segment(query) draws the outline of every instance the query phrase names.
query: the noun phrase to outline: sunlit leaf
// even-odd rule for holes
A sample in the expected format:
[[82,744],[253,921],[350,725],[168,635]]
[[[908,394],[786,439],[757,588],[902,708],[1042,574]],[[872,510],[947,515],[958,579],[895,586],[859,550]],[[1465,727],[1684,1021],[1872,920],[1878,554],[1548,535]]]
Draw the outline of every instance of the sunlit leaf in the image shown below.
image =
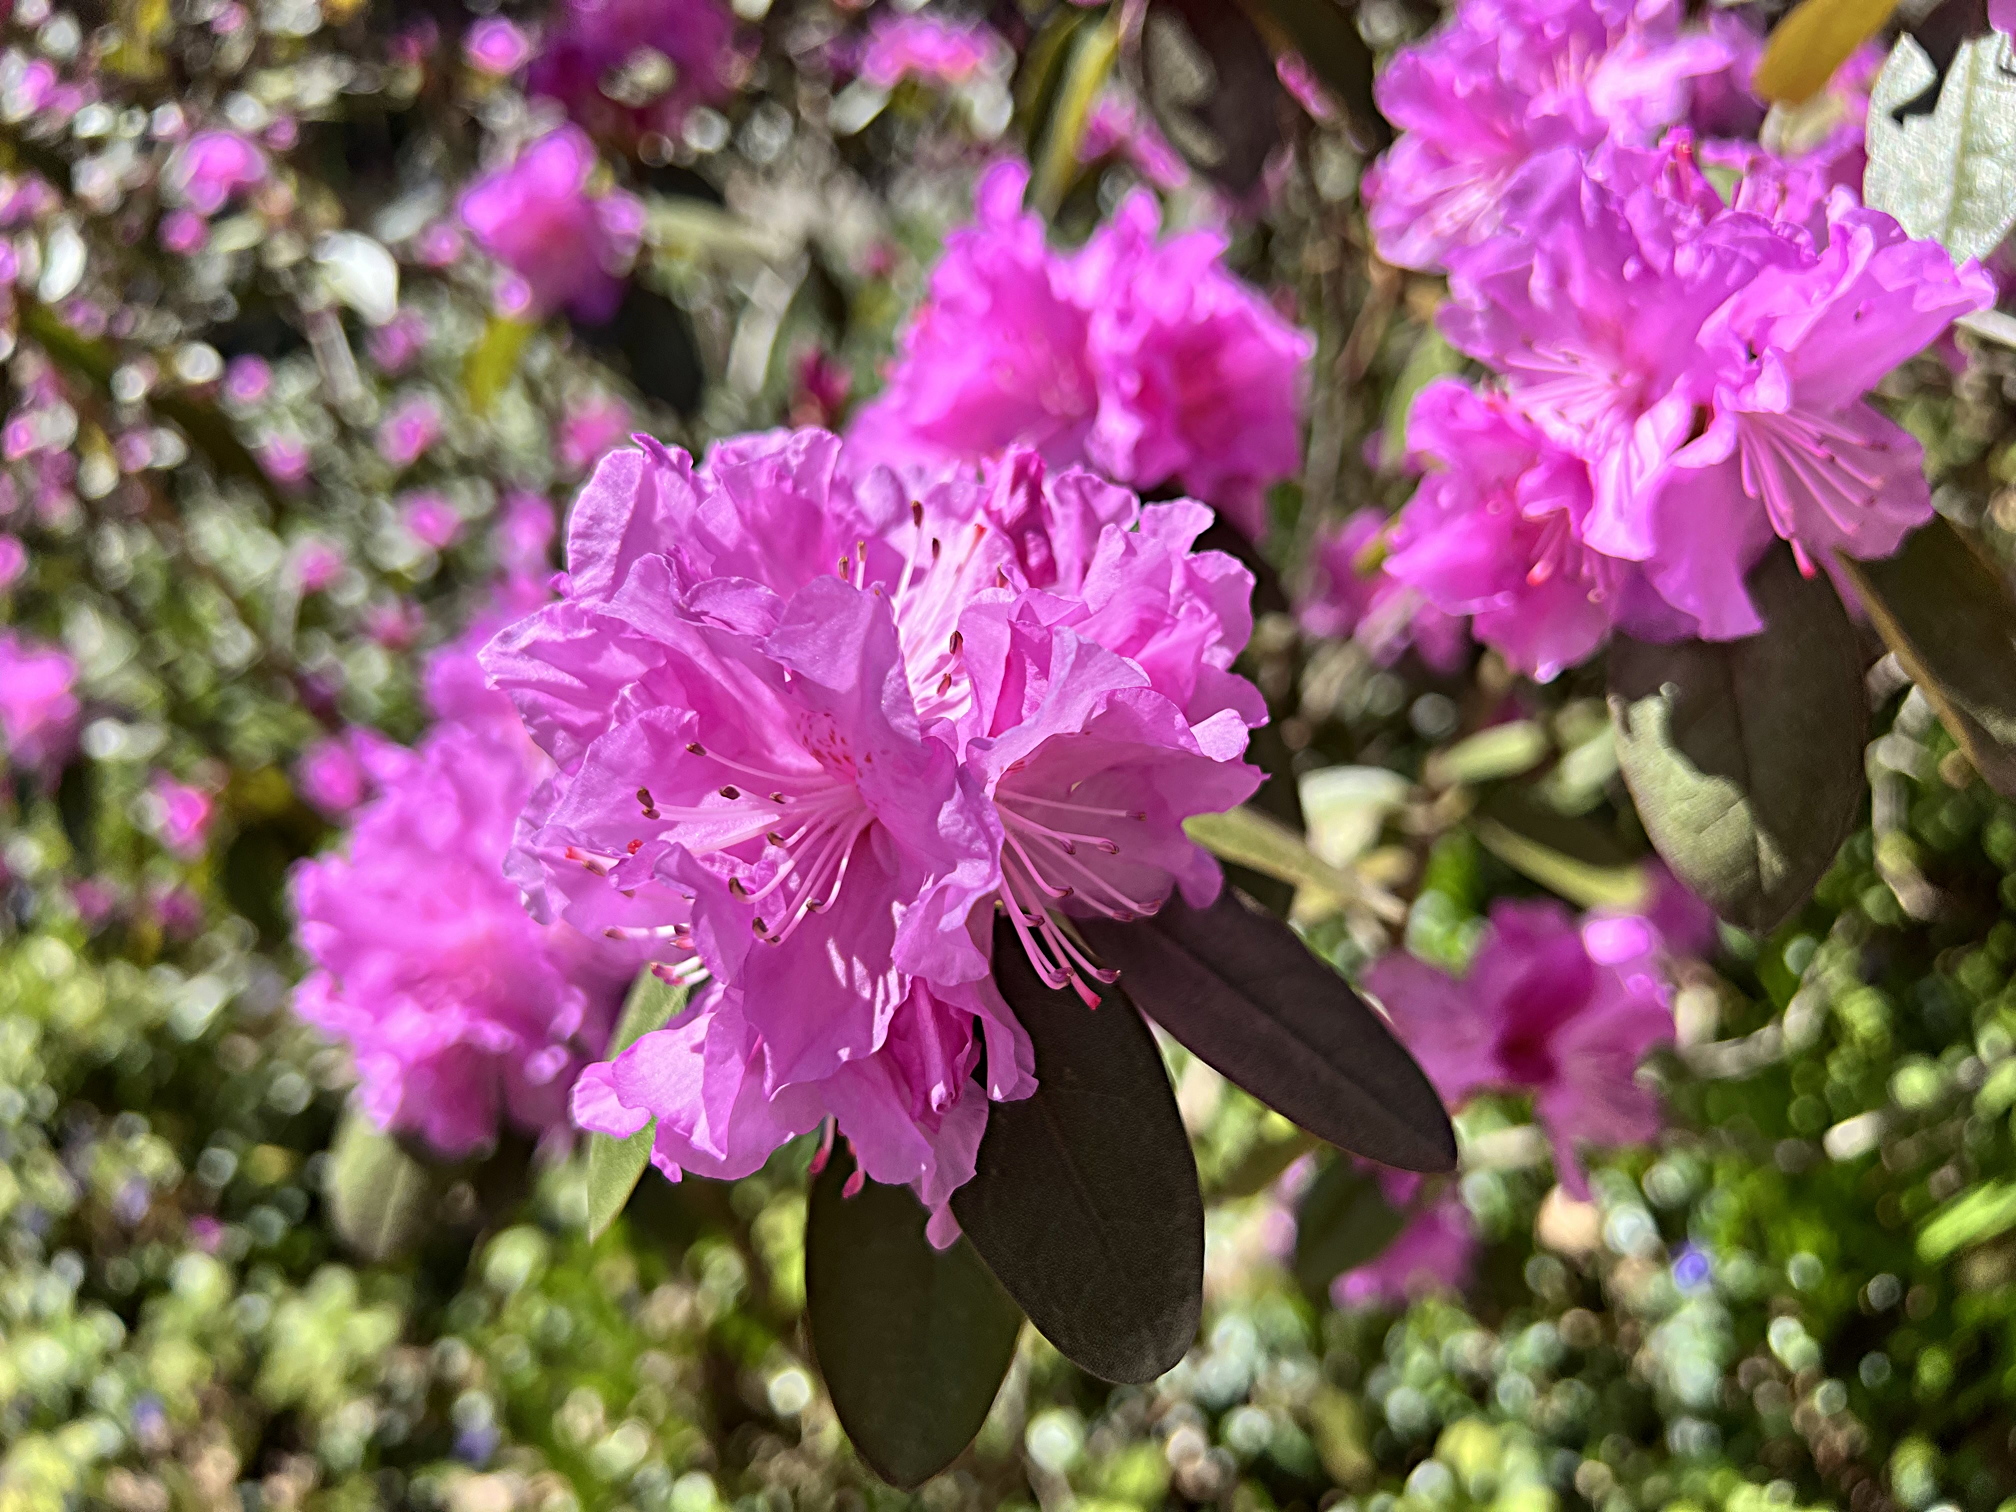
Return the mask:
[[1946,519],[1936,518],[1909,538],[1900,552],[1889,559],[1863,562],[1842,558],[1873,622],[1986,780],[2005,796],[2016,796],[2016,604],[1999,572]]
[[1119,50],[1119,26],[1112,19],[1078,33],[1071,41],[1069,55],[1051,105],[1028,190],[1031,204],[1046,214],[1054,212],[1078,167],[1079,151],[1095,100],[1110,75]]
[[478,414],[484,413],[509,385],[533,328],[529,323],[492,313],[481,337],[469,353],[464,367],[464,386],[472,408]]
[[353,1108],[345,1113],[331,1149],[326,1192],[332,1227],[351,1249],[367,1260],[382,1261],[409,1250],[425,1230],[435,1195],[427,1169],[360,1113]]
[[1853,627],[1825,575],[1804,579],[1787,549],[1775,547],[1748,582],[1767,627],[1761,634],[1735,641],[1651,644],[1619,639],[1610,653],[1610,694],[1620,765],[1648,834],[1678,878],[1727,920],[1752,930],[1771,931],[1805,901],[1857,819],[1866,785],[1862,749],[1867,717],[1861,656]]
[[[592,1239],[602,1234],[622,1211],[649,1162],[656,1124],[649,1124],[624,1139],[593,1132],[587,1138],[588,1235]],[[661,1028],[683,1010],[689,989],[665,982],[648,966],[639,972],[627,995],[619,1021],[609,1043],[605,1058],[613,1060],[645,1034]]]
[[2009,38],[1994,32],[1959,46],[1933,112],[1897,118],[1897,109],[1921,95],[1936,78],[1934,65],[1916,39],[1900,37],[1873,89],[1867,117],[1867,165],[1862,193],[1867,204],[1893,215],[1911,236],[1937,240],[1957,258],[1989,256],[2016,225],[2016,74],[2012,74]]
[[1806,100],[1825,86],[1843,62],[1881,29],[1897,6],[1897,0],[1804,0],[1774,28],[1751,86],[1766,101],[1796,103]]
[[903,1490],[919,1485],[954,1461],[979,1431],[1012,1360],[1023,1316],[964,1238],[941,1252],[926,1237],[926,1213],[910,1190],[867,1181],[851,1198],[842,1194],[852,1166],[837,1157],[812,1181],[805,1239],[806,1305],[813,1352],[842,1426],[859,1453],[881,1477]]

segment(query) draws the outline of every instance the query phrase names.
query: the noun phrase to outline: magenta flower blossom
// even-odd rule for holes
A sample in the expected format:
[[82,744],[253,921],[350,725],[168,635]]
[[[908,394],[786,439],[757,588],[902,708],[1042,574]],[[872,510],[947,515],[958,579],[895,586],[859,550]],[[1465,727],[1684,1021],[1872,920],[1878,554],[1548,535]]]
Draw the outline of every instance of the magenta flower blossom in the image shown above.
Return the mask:
[[475,21],[464,38],[463,56],[470,67],[478,72],[498,78],[508,77],[526,64],[532,56],[531,44],[522,29],[505,17],[489,17]]
[[956,21],[925,15],[895,16],[885,11],[876,14],[859,58],[858,75],[869,84],[887,90],[910,78],[943,85],[958,85],[984,73],[1003,70],[1011,60],[1002,38],[981,22]]
[[1663,942],[1645,920],[1604,919],[1581,931],[1559,903],[1500,901],[1491,911],[1489,929],[1466,976],[1459,981],[1409,955],[1389,954],[1367,971],[1364,984],[1385,1005],[1397,1031],[1451,1107],[1487,1089],[1531,1092],[1535,1116],[1554,1142],[1558,1176],[1575,1196],[1588,1195],[1576,1147],[1584,1143],[1610,1145],[1650,1139],[1662,1124],[1658,1099],[1633,1079],[1644,1055],[1673,1036],[1669,986],[1653,962]]
[[165,773],[157,773],[150,787],[150,794],[156,814],[156,829],[166,849],[184,859],[193,859],[202,853],[215,812],[213,797],[201,788],[181,782]]
[[28,565],[28,551],[18,537],[10,534],[0,534],[0,592],[4,592],[25,575]]
[[482,249],[522,280],[529,292],[532,313],[539,316],[562,308],[593,324],[610,319],[621,301],[624,275],[641,241],[644,209],[635,197],[617,190],[591,195],[589,186],[597,161],[592,143],[580,129],[567,125],[528,145],[510,166],[483,177],[462,194],[458,207],[460,217]]
[[1375,548],[1389,521],[1377,510],[1364,508],[1318,538],[1315,549],[1316,575],[1309,594],[1298,606],[1298,617],[1306,633],[1321,638],[1352,636],[1379,665],[1390,665],[1412,646],[1430,667],[1445,674],[1459,668],[1469,643],[1460,614],[1447,613],[1417,587],[1394,576],[1383,563],[1363,569],[1360,559]]
[[223,383],[223,394],[229,404],[249,408],[263,401],[270,391],[273,377],[271,366],[264,358],[249,354],[235,357],[226,365]]
[[424,349],[428,334],[427,322],[419,312],[411,309],[401,309],[391,320],[371,331],[367,339],[367,349],[373,362],[386,374],[395,375],[404,372]]
[[[716,102],[732,92],[744,67],[735,47],[735,21],[728,7],[719,0],[561,0],[548,27],[545,44],[527,76],[527,93],[559,100],[574,119],[600,136],[633,140],[650,131],[677,138],[680,125],[695,106]],[[605,91],[605,84],[623,74],[629,75],[614,93]]]
[[1809,572],[1836,548],[1857,556],[1885,556],[1931,512],[1916,442],[1861,397],[1895,366],[1934,340],[1958,315],[1993,302],[1993,283],[1973,264],[1957,270],[1936,243],[1911,241],[1888,216],[1834,198],[1825,241],[1817,248],[1803,229],[1723,206],[1694,168],[1684,143],[1660,155],[1613,154],[1605,184],[1568,153],[1536,161],[1508,190],[1504,233],[1450,254],[1453,303],[1443,322],[1452,343],[1498,370],[1510,402],[1553,445],[1587,463],[1591,499],[1573,529],[1581,544],[1602,556],[1639,564],[1646,584],[1709,639],[1752,635],[1762,626],[1742,580],[1775,533],[1789,541]]
[[446,1156],[468,1154],[495,1138],[501,1116],[534,1133],[563,1122],[569,1089],[586,1047],[603,1044],[627,978],[627,963],[564,924],[541,926],[528,917],[502,867],[516,813],[536,782],[536,770],[520,738],[448,723],[424,739],[412,764],[358,814],[343,853],[299,863],[292,883],[300,943],[317,968],[297,989],[293,1006],[303,1019],[351,1047],[361,1081],[362,1108],[382,1128],[414,1131]]
[[574,475],[585,473],[606,453],[626,439],[634,427],[628,406],[611,394],[593,393],[571,402],[563,414],[557,433],[557,454],[564,472]]
[[301,540],[294,549],[292,567],[294,582],[302,594],[313,594],[328,588],[340,577],[347,565],[347,559],[341,545],[324,537],[312,536]]
[[70,756],[82,707],[74,692],[78,667],[66,651],[8,630],[0,630],[0,752],[17,771],[51,771]]
[[1591,152],[1602,144],[1646,148],[1688,111],[1690,81],[1729,66],[1729,44],[1715,33],[1680,34],[1680,7],[1664,0],[1633,6],[1621,0],[1463,0],[1452,20],[1426,40],[1399,52],[1376,82],[1381,111],[1402,131],[1392,148],[1367,172],[1363,189],[1379,254],[1398,266],[1434,271],[1453,250],[1497,230],[1506,188],[1528,161],[1555,148]]
[[442,418],[439,406],[429,394],[413,394],[399,401],[383,419],[376,434],[376,445],[381,456],[394,467],[402,470],[417,461],[442,436]]
[[404,772],[413,759],[411,751],[368,728],[355,727],[338,735],[326,737],[309,744],[295,768],[295,786],[304,800],[331,820],[341,818],[374,794],[380,786]]
[[1989,0],[1988,15],[1990,25],[1995,30],[2006,34],[2016,32],[2016,0]]
[[[665,1173],[745,1174],[788,1136],[832,1116],[875,1180],[909,1182],[936,1208],[970,1175],[987,1097],[1018,1098],[1032,1089],[1029,1044],[991,982],[992,910],[1003,903],[1040,975],[1057,987],[1103,977],[1058,924],[1065,912],[1131,917],[1154,911],[1177,885],[1196,901],[1216,891],[1216,866],[1182,834],[1182,818],[1241,802],[1258,778],[1239,758],[1262,705],[1229,664],[1249,632],[1247,574],[1225,557],[1188,552],[1209,513],[1194,502],[1150,506],[1081,472],[1050,477],[1034,453],[1014,453],[981,482],[954,476],[911,497],[887,471],[842,474],[837,439],[807,430],[720,442],[703,468],[654,443],[605,458],[569,520],[567,598],[502,633],[482,657],[560,773],[528,806],[513,867],[539,915],[651,943],[662,963],[717,979],[685,1018],[582,1077],[574,1108],[583,1127],[625,1134],[656,1118],[656,1161]],[[968,1087],[984,1043],[988,1085]]]
[[442,550],[453,544],[460,536],[463,523],[459,513],[448,499],[438,493],[424,492],[408,497],[401,506],[401,523],[409,534],[422,545],[433,550]]
[[162,170],[162,186],[170,199],[205,217],[217,215],[236,195],[263,182],[268,170],[264,153],[248,139],[228,130],[199,131],[178,147]]
[[1190,180],[1190,168],[1168,143],[1148,115],[1130,96],[1110,90],[1100,95],[1090,111],[1078,149],[1079,160],[1089,164],[1114,155],[1132,164],[1148,182],[1166,190],[1181,187]]
[[1224,510],[1253,537],[1265,533],[1264,489],[1298,467],[1302,371],[1313,345],[1222,266],[1223,237],[1198,230],[1157,242],[1153,196],[1138,192],[1076,256],[1051,252],[1041,218],[1020,208],[1028,170],[1005,162],[988,171],[976,191],[977,224],[949,237],[925,302],[899,339],[899,357],[884,394],[856,416],[849,443],[861,453],[909,470],[991,457],[1012,444],[1033,447],[1052,467],[1083,463],[1139,489],[1176,485]]
[[[1420,1209],[1396,1238],[1373,1260],[1339,1276],[1331,1285],[1331,1299],[1337,1307],[1403,1306],[1423,1296],[1465,1288],[1473,1271],[1478,1242],[1475,1225],[1459,1196],[1452,1189]],[[1388,1173],[1381,1173],[1389,1201],[1404,1201],[1406,1182],[1395,1182]]]

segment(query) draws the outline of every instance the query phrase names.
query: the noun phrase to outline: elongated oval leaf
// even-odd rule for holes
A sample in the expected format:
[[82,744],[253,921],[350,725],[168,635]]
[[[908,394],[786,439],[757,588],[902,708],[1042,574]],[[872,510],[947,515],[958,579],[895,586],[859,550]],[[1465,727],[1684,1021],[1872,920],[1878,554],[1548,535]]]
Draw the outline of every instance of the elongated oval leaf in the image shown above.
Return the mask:
[[1764,100],[1797,104],[1819,92],[1854,51],[1880,30],[1896,7],[1898,0],[1804,0],[1775,27],[1753,78],[1753,88]]
[[[656,1127],[649,1124],[623,1139],[603,1134],[589,1134],[587,1145],[588,1237],[598,1238],[621,1212],[648,1164]],[[648,966],[639,972],[627,995],[619,1021],[608,1045],[607,1058],[613,1059],[646,1034],[662,1027],[684,1008],[689,989],[665,982]]]
[[1422,1071],[1379,1016],[1285,924],[1251,904],[1227,885],[1212,906],[1194,910],[1175,897],[1150,919],[1124,924],[1098,918],[1080,921],[1080,929],[1141,1008],[1181,1043],[1232,1081],[1310,1132],[1340,1147],[1405,1170],[1452,1170],[1457,1152],[1447,1113]]
[[1897,555],[1881,561],[1842,560],[1880,634],[1931,701],[1980,774],[2004,796],[2016,796],[2016,603],[1996,570],[1944,518],[1937,518],[1912,536]]
[[1284,95],[1271,55],[1253,23],[1238,5],[1224,0],[1155,0],[1145,8],[1137,60],[1139,87],[1165,137],[1195,167],[1235,196],[1246,193],[1256,185],[1269,155],[1281,142],[1280,103]]
[[1011,1363],[1023,1316],[964,1239],[939,1252],[926,1237],[926,1213],[909,1189],[867,1182],[854,1197],[845,1197],[846,1163],[836,1157],[812,1183],[805,1241],[805,1278],[808,1319],[814,1354],[842,1425],[864,1460],[889,1483],[907,1490],[934,1476],[960,1454],[978,1432]]
[[1935,65],[1915,39],[1900,37],[1872,92],[1866,130],[1868,158],[1863,192],[1868,205],[1893,215],[1912,236],[1940,241],[1956,258],[1988,256],[2016,225],[2016,75],[2010,72],[2009,38],[1994,32],[1959,45],[1934,108],[1929,114],[1898,115],[1899,109],[1925,94],[1937,80]]
[[1375,1175],[1340,1157],[1331,1161],[1314,1179],[1299,1205],[1293,1267],[1297,1281],[1312,1298],[1323,1298],[1336,1278],[1377,1258],[1406,1226],[1406,1213],[1387,1202]]
[[434,1200],[433,1184],[427,1169],[357,1110],[347,1110],[331,1148],[326,1190],[332,1227],[350,1248],[369,1261],[383,1261],[408,1251],[425,1230],[428,1211]]
[[1374,59],[1357,26],[1355,8],[1330,0],[1240,0],[1249,13],[1265,18],[1298,53],[1325,87],[1341,102],[1360,126],[1375,131],[1382,145],[1391,134],[1373,99]]
[[1050,991],[1038,979],[1006,918],[996,921],[995,980],[1033,1042],[1038,1089],[1028,1100],[992,1105],[974,1176],[951,1200],[954,1214],[986,1264],[1046,1338],[1077,1365],[1109,1382],[1149,1381],[1178,1363],[1195,1337],[1202,1302],[1203,1216],[1195,1164],[1159,1052],[1146,1025],[1123,995],[1110,991],[1095,1011],[1068,991]]
[[1771,931],[1806,900],[1857,818],[1866,784],[1862,759],[1867,715],[1859,647],[1847,616],[1826,578],[1804,579],[1786,549],[1777,546],[1752,574],[1749,585],[1767,626],[1761,634],[1736,641],[1654,645],[1619,639],[1610,653],[1610,698],[1621,768],[1648,834],[1677,876],[1727,920],[1756,931]]

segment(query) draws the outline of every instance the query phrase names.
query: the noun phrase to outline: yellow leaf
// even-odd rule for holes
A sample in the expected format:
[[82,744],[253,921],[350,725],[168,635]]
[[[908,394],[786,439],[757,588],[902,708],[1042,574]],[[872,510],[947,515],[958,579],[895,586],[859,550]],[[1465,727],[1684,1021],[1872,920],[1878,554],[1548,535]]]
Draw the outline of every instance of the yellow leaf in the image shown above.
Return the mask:
[[470,352],[465,363],[464,382],[472,410],[483,414],[508,385],[516,371],[519,359],[533,329],[529,323],[493,314],[476,346]]
[[1795,105],[1805,102],[1823,89],[1843,62],[1884,26],[1896,7],[1897,0],[1804,0],[1774,29],[1753,80],[1754,91],[1767,101]]

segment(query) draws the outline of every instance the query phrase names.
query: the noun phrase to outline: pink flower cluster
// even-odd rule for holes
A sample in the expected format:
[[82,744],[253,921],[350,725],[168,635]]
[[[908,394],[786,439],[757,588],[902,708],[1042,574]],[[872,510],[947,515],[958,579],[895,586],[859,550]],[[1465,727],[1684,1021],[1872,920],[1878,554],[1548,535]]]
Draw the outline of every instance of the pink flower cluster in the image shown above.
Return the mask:
[[[1889,372],[1995,296],[1992,280],[1861,204],[1840,178],[1856,157],[1850,129],[1793,161],[1740,141],[1695,146],[1685,129],[1654,136],[1686,115],[1693,80],[1712,80],[1723,95],[1703,102],[1719,120],[1734,120],[1732,75],[1753,66],[1756,44],[1734,22],[1682,36],[1671,6],[1623,7],[1606,0],[1466,0],[1447,29],[1398,57],[1381,80],[1381,103],[1406,132],[1365,185],[1382,251],[1396,262],[1448,269],[1453,300],[1441,323],[1452,344],[1496,375],[1485,392],[1438,382],[1415,401],[1407,441],[1428,475],[1392,533],[1384,570],[1542,679],[1590,655],[1614,627],[1644,638],[1739,638],[1763,628],[1743,580],[1775,538],[1785,539],[1809,574],[1834,556],[1884,557],[1932,513],[1919,444],[1865,398]],[[1700,161],[1728,183],[1719,195]]]
[[[1669,963],[1673,957],[1700,954],[1713,940],[1712,916],[1663,871],[1645,915],[1592,913],[1578,923],[1554,901],[1500,902],[1491,911],[1489,927],[1466,975],[1459,980],[1409,955],[1395,952],[1376,963],[1363,979],[1451,1108],[1485,1091],[1530,1093],[1536,1119],[1552,1140],[1559,1179],[1573,1196],[1589,1196],[1577,1147],[1647,1141],[1662,1127],[1658,1100],[1633,1077],[1646,1054],[1672,1039]],[[1429,1201],[1379,1259],[1340,1278],[1335,1289],[1340,1306],[1404,1300],[1426,1287],[1460,1284],[1470,1267],[1476,1239],[1467,1211],[1453,1191]],[[1381,1172],[1388,1200],[1402,1205],[1416,1198],[1421,1180],[1403,1173]]]
[[1000,36],[983,23],[923,15],[893,15],[885,11],[876,14],[859,55],[857,74],[870,85],[889,90],[910,77],[943,85],[959,85],[988,72],[1006,72],[1013,58]]
[[[361,1107],[380,1127],[416,1133],[443,1155],[463,1156],[493,1141],[501,1118],[535,1133],[566,1123],[567,1095],[587,1052],[601,1050],[636,962],[635,953],[560,923],[541,925],[529,917],[504,866],[518,815],[549,767],[524,736],[507,701],[483,689],[473,650],[499,623],[495,614],[430,661],[428,699],[441,719],[410,752],[363,731],[313,752],[302,775],[314,801],[332,812],[354,805],[372,783],[380,789],[353,815],[343,852],[299,863],[291,880],[299,943],[316,967],[295,992],[294,1008],[303,1019],[351,1047],[361,1080]],[[507,597],[501,616],[525,606]]]
[[598,160],[592,143],[578,127],[564,126],[530,144],[506,167],[480,178],[461,195],[458,213],[480,247],[515,275],[522,287],[506,291],[506,306],[518,304],[536,318],[562,308],[589,324],[608,321],[621,303],[624,275],[642,240],[644,207],[635,197],[619,190],[591,191]]
[[70,756],[82,708],[75,692],[77,665],[66,651],[8,630],[0,630],[0,756],[18,771],[50,773]]
[[1302,378],[1313,343],[1223,267],[1224,237],[1201,229],[1158,240],[1159,211],[1147,190],[1132,194],[1080,252],[1065,256],[1048,247],[1042,218],[1022,208],[1027,168],[1006,162],[988,170],[977,190],[977,223],[950,236],[925,300],[899,338],[899,356],[884,393],[859,413],[849,434],[852,448],[904,470],[988,458],[1015,444],[1033,447],[1053,468],[1084,464],[1127,486],[1150,491],[1172,485],[1223,510],[1252,537],[1265,533],[1264,489],[1299,467]]
[[914,1185],[949,1243],[948,1196],[972,1174],[988,1098],[1015,1099],[1033,1090],[1031,1046],[990,977],[997,902],[1044,980],[1094,1001],[1091,981],[1106,980],[1059,923],[1070,913],[1129,918],[1154,912],[1179,885],[1193,902],[1215,893],[1217,866],[1183,834],[1182,819],[1242,802],[1259,780],[1240,755],[1264,711],[1255,689],[1227,669],[1250,631],[1250,576],[1228,557],[1189,550],[1211,515],[1194,501],[1151,505],[1082,471],[1052,472],[1029,450],[913,491],[884,468],[843,468],[839,440],[812,430],[720,441],[703,467],[651,441],[603,460],[570,517],[565,598],[499,634],[482,659],[559,771],[527,807],[512,864],[539,916],[646,943],[674,974],[714,980],[683,1017],[580,1078],[573,1110],[582,1127],[625,1136],[656,1119],[654,1160],[665,1174],[746,1175],[784,1141],[832,1117],[873,1179]]

